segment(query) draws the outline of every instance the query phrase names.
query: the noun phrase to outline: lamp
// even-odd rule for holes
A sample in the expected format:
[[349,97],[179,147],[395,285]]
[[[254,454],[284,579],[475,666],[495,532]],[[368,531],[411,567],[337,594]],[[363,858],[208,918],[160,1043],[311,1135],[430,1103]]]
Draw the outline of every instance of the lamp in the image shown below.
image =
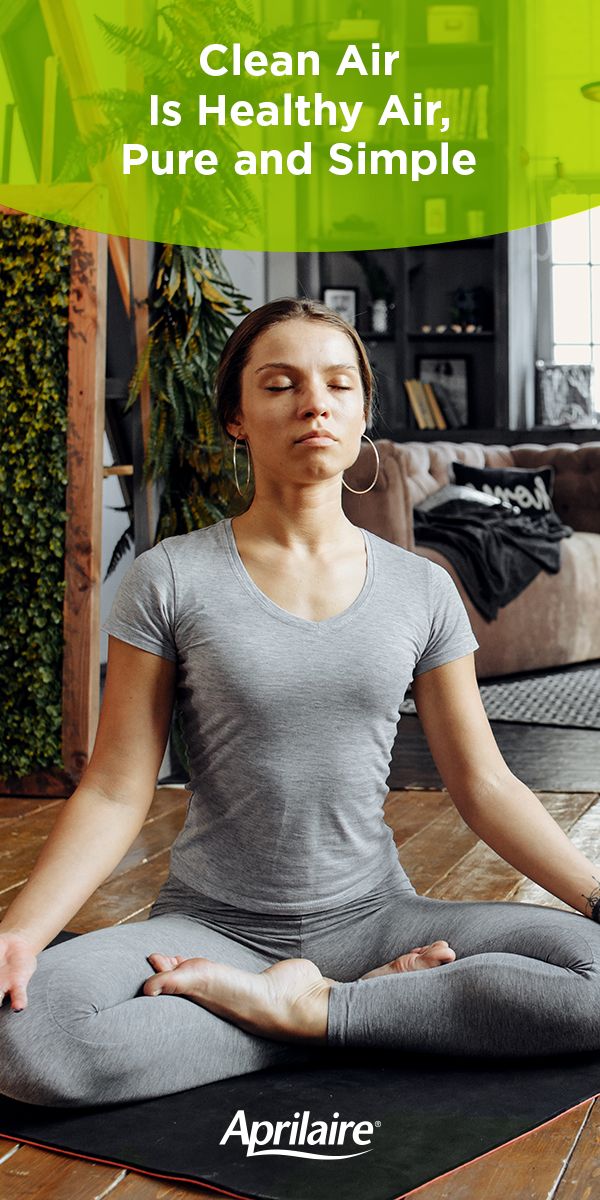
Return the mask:
[[577,189],[571,180],[569,180],[566,174],[565,165],[559,157],[555,157],[555,179],[549,191],[550,197],[576,193]]
[[[565,165],[559,156],[546,156],[530,155],[525,147],[521,147],[520,156],[520,161],[523,166],[527,166],[531,162],[553,161],[555,178],[552,184],[548,189],[548,194],[552,197],[563,195],[576,193],[577,189],[573,182],[567,177]],[[600,101],[600,83],[598,84],[599,92],[598,98]]]
[[585,99],[592,101],[600,102],[600,81],[593,81],[582,86],[580,90]]

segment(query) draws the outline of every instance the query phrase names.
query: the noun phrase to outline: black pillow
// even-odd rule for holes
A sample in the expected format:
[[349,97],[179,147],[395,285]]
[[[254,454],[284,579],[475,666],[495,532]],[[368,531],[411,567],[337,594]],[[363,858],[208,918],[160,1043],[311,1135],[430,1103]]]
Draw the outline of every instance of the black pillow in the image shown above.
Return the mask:
[[455,484],[470,486],[495,496],[501,500],[517,507],[526,515],[533,518],[542,517],[554,510],[551,499],[554,479],[554,468],[550,466],[538,469],[520,468],[477,468],[458,462],[452,462]]

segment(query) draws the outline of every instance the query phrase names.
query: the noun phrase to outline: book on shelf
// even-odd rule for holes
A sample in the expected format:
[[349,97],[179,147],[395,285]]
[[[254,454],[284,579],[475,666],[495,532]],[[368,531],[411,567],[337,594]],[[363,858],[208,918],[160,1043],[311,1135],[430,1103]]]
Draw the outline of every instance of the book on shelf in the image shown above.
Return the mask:
[[[443,108],[436,113],[436,124],[427,126],[427,140],[440,140],[448,137],[452,140],[487,140],[489,136],[488,120],[489,104],[489,85],[484,83],[476,86],[465,86],[461,88],[442,88],[426,87],[425,92],[425,102],[441,101]],[[440,115],[449,118],[449,129],[445,134],[440,130]]]
[[446,429],[446,424],[432,389],[417,379],[405,379],[404,384],[417,425],[419,429]]
[[421,383],[427,402],[435,423],[435,427],[441,430],[446,430],[448,426],[435,393],[433,386],[429,383]]
[[431,424],[432,418],[424,403],[424,396],[418,385],[418,381],[411,379],[405,379],[404,384],[409,400],[412,411],[419,429],[426,429],[435,427]]

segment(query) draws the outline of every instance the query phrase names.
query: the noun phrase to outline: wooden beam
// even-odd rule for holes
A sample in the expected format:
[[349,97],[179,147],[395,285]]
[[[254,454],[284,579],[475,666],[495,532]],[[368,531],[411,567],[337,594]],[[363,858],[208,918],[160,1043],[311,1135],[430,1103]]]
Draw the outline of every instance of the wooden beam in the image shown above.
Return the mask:
[[131,296],[129,250],[129,238],[113,235],[109,235],[108,243],[110,256],[124,306],[127,316],[131,317]]
[[[78,130],[83,137],[89,136],[105,119],[99,105],[83,98],[100,90],[91,50],[80,18],[74,5],[67,0],[39,0],[40,8],[54,55],[58,58],[66,84]],[[125,197],[123,181],[116,156],[112,154],[103,162],[89,167],[90,173],[96,184],[105,184],[107,188],[107,200],[111,213],[111,224],[122,231],[128,230],[128,211]]]
[[64,767],[75,783],[79,780],[91,754],[99,715],[100,669],[100,614],[103,448],[105,394],[107,239],[105,235],[79,229],[71,229],[72,256],[68,351],[69,381],[67,446],[68,477],[65,564],[63,695],[63,719],[62,742]]
[[120,465],[104,466],[103,473],[104,478],[111,476],[132,476],[134,473],[133,465],[129,464],[122,464]]
[[[153,484],[144,482],[142,471],[148,448],[150,431],[151,401],[149,380],[147,375],[142,384],[137,407],[137,415],[134,408],[134,462],[136,481],[134,488],[134,522],[136,555],[152,546],[155,526],[155,513]],[[130,239],[130,257],[135,329],[136,356],[138,360],[144,351],[148,341],[149,327],[148,294],[150,282],[150,248],[148,243],[135,239]]]
[[15,109],[16,105],[13,103],[7,103],[5,107],[2,153],[2,159],[0,169],[0,183],[8,183],[10,175],[10,169]]
[[42,142],[40,176],[40,184],[47,186],[52,183],[53,175],[58,75],[58,59],[54,56],[48,56],[44,64],[44,80],[42,130]]

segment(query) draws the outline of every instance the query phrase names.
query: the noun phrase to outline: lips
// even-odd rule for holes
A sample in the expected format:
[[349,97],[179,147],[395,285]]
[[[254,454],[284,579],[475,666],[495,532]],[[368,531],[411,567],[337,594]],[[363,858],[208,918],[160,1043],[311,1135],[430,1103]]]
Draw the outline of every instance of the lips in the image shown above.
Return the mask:
[[331,440],[337,440],[328,430],[313,430],[296,440],[300,442],[314,438],[327,438]]

